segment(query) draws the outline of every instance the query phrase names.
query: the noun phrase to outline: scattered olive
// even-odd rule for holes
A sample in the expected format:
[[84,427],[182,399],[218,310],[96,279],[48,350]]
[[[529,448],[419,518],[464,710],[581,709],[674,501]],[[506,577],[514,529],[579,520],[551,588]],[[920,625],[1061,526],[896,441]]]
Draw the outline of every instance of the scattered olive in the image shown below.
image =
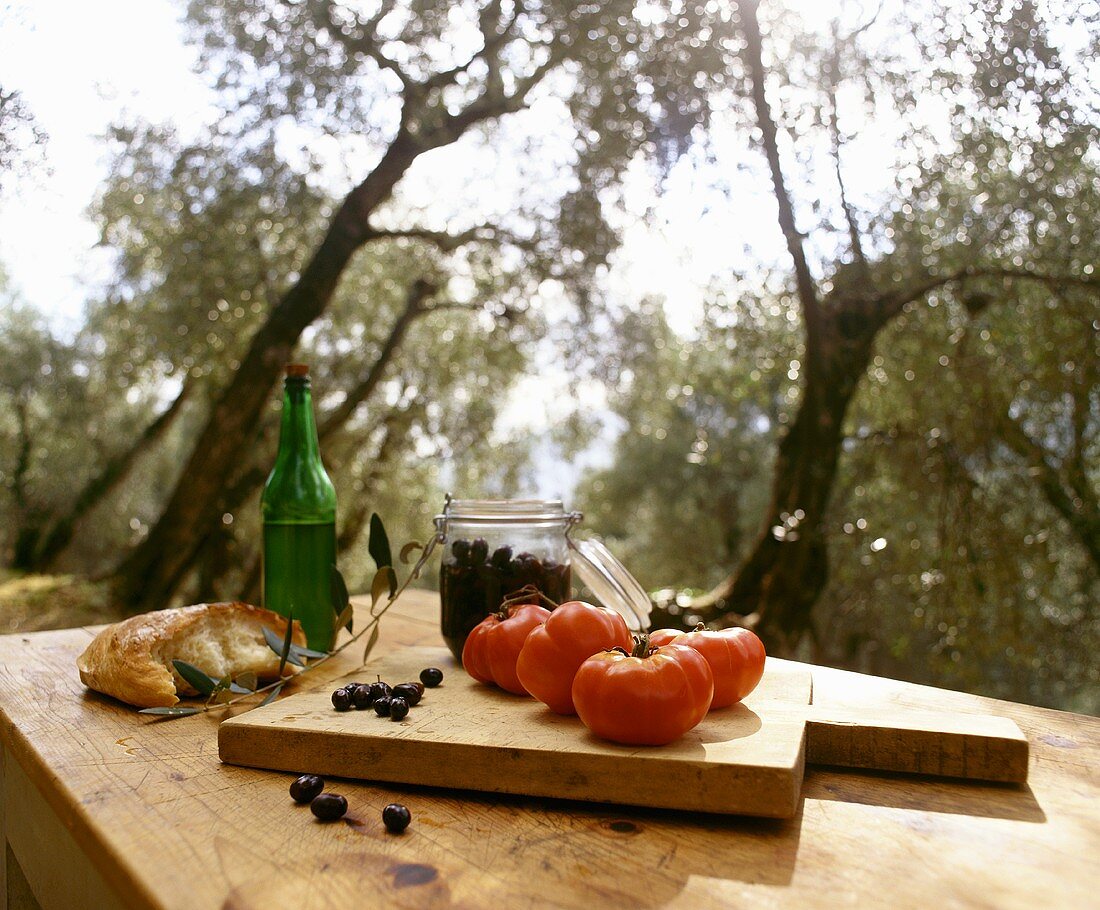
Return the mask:
[[392,720],[399,721],[405,718],[409,711],[409,702],[404,698],[400,696],[395,696],[389,700],[389,715]]
[[391,700],[389,697],[383,697],[375,700],[373,704],[376,714],[381,717],[389,716]]
[[390,685],[380,680],[370,685],[373,690],[375,699],[385,697],[389,697],[392,693],[392,689]]
[[409,707],[413,707],[419,703],[422,697],[422,689],[411,683],[403,683],[393,688],[393,696],[402,698],[406,701]]
[[439,668],[431,667],[422,670],[419,676],[420,680],[426,687],[433,688],[437,687],[443,681],[443,673]]
[[352,705],[351,695],[346,688],[338,688],[331,695],[332,704],[337,711],[346,711],[350,709]]
[[370,707],[375,700],[375,692],[373,686],[369,685],[357,684],[350,692],[351,699],[354,706],[357,710],[362,710]]
[[297,803],[308,803],[314,800],[324,789],[324,781],[320,776],[306,774],[299,777],[290,785],[290,794]]
[[425,689],[423,682],[417,681],[413,681],[405,684],[406,685],[411,685],[415,687],[420,695],[423,696]]
[[404,831],[408,826],[411,821],[411,812],[407,807],[401,804],[389,804],[383,809],[382,814],[383,822],[387,830],[391,833],[398,834]]
[[311,812],[319,819],[323,821],[334,821],[344,816],[348,807],[346,798],[337,794],[323,793],[312,800],[310,806]]

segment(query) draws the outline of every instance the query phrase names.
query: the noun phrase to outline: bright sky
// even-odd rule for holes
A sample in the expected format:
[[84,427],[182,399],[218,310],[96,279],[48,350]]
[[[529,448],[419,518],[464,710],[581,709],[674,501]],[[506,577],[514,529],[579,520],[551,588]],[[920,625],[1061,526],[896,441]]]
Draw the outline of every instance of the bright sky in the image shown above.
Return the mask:
[[[0,200],[0,259],[21,295],[49,317],[55,329],[67,335],[80,325],[84,303],[110,274],[109,253],[96,247],[98,232],[86,212],[107,172],[101,136],[110,123],[127,117],[174,124],[185,136],[212,116],[210,92],[193,70],[195,52],[183,43],[179,0],[107,0],[78,4],[63,0],[0,0],[0,87],[17,90],[47,136],[46,168],[36,168]],[[732,162],[743,158],[743,137],[716,123],[711,136],[722,167],[703,164],[697,156],[676,166],[659,201],[653,196],[651,180],[641,167],[623,189],[629,211],[640,217],[624,222],[624,241],[608,286],[623,301],[636,301],[646,294],[664,298],[671,323],[680,331],[691,331],[709,279],[753,263],[786,261],[769,186],[759,160],[755,172],[736,169]],[[404,204],[431,212],[431,200],[459,196],[470,191],[470,175],[482,172],[504,210],[531,179],[514,168],[487,168],[476,145],[464,144],[427,155],[401,189]],[[604,410],[601,388],[576,388],[564,373],[551,382],[552,364],[534,364],[540,378],[520,383],[501,424],[541,429],[556,422],[570,398],[590,409]],[[545,492],[567,492],[580,467],[542,458]],[[787,0],[805,15],[822,18],[831,5],[815,0]],[[853,149],[853,157],[870,159],[881,153],[871,137],[867,149]],[[463,173],[463,186],[449,193],[445,182]],[[601,451],[607,451],[616,431],[611,421]],[[865,173],[856,160],[852,170]]]
[[[186,135],[211,115],[209,91],[193,71],[194,51],[183,43],[178,3],[171,0],[102,0],[78,5],[67,0],[9,0],[0,7],[0,86],[18,91],[48,137],[46,168],[37,168],[0,202],[0,259],[24,297],[50,316],[54,325],[64,332],[77,326],[88,291],[109,274],[106,252],[95,249],[98,232],[86,213],[105,174],[104,149],[99,137],[110,123],[124,116],[172,122]],[[667,297],[671,317],[686,329],[701,299],[700,280],[728,268],[739,238],[751,238],[757,255],[770,259],[783,254],[767,195],[744,185],[735,195],[741,204],[733,208],[689,165],[675,172],[652,227],[629,226],[616,280],[625,294],[652,293]],[[641,182],[627,194],[640,212],[653,202]],[[807,0],[791,1],[812,11],[821,7]]]
[[104,277],[107,263],[101,251],[94,250],[98,232],[85,213],[105,174],[104,147],[98,138],[111,122],[126,112],[155,121],[169,119],[186,128],[202,121],[207,109],[207,91],[192,69],[194,53],[182,43],[176,5],[164,0],[97,0],[93,3],[74,3],[69,0],[11,0],[0,6],[0,86],[20,91],[23,100],[49,138],[45,156],[49,174],[37,169],[0,203],[0,259],[27,300],[49,314],[58,328],[71,329],[79,322],[89,283]]

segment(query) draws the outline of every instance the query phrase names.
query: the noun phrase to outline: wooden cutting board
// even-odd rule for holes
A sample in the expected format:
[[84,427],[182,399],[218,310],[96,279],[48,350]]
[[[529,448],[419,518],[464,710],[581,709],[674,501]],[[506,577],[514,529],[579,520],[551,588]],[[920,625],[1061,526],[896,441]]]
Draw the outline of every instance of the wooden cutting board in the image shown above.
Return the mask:
[[444,667],[446,675],[442,686],[430,690],[402,723],[380,718],[372,711],[335,712],[328,690],[294,695],[223,722],[219,729],[219,752],[223,762],[273,770],[380,781],[711,812],[787,818],[796,813],[805,762],[1005,782],[1026,781],[1029,745],[1014,721],[1000,717],[874,709],[840,711],[812,706],[812,676],[805,664],[768,658],[762,683],[742,704],[711,712],[701,724],[675,743],[661,747],[623,747],[593,738],[577,718],[557,716],[537,702],[476,683],[459,668],[444,648],[409,648],[377,661],[344,681],[372,681],[377,674],[392,684],[416,679],[424,666]]

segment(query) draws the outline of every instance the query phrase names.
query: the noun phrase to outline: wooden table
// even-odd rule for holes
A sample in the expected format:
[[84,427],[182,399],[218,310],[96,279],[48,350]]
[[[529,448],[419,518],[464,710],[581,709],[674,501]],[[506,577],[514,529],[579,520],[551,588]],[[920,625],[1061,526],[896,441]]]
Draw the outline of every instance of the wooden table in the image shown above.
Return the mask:
[[[816,667],[814,702],[994,712],[1014,718],[1032,742],[1030,784],[1022,788],[812,769],[807,773],[799,815],[786,822],[686,815],[672,812],[337,781],[330,788],[347,795],[351,808],[344,822],[322,825],[286,794],[292,776],[224,766],[217,760],[216,715],[157,722],[81,688],[74,663],[94,630],[78,629],[0,637],[4,864],[0,864],[0,889],[9,907],[90,908],[467,907],[819,907],[1095,907],[1100,893],[1100,720]],[[378,653],[399,644],[438,644],[436,597],[410,592],[385,617]],[[382,806],[397,799],[411,807],[414,823],[402,837],[386,835],[379,820]],[[351,656],[332,670],[319,669],[308,684],[320,687],[355,664]]]

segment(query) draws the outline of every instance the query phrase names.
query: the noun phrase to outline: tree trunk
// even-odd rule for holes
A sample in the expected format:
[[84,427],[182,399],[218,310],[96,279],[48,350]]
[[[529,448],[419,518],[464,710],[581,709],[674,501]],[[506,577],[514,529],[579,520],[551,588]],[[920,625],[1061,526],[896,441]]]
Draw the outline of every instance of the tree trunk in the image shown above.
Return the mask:
[[351,257],[369,237],[369,216],[388,195],[422,149],[405,132],[400,132],[376,168],[343,202],[322,242],[294,287],[284,296],[255,335],[240,366],[210,414],[164,510],[145,540],[122,563],[116,573],[117,594],[135,612],[166,606],[219,516],[222,484],[240,460],[283,369],[303,331],[325,310]]
[[14,569],[24,571],[32,569],[34,560],[33,556],[42,532],[40,518],[35,509],[31,507],[27,493],[27,479],[30,469],[33,444],[30,431],[29,402],[24,394],[18,393],[15,397],[14,403],[19,433],[19,448],[11,478],[10,486],[15,504],[17,517],[11,564]]
[[[319,439],[324,443],[345,427],[359,405],[368,400],[381,381],[387,368],[395,358],[410,327],[419,317],[432,310],[423,304],[437,289],[429,282],[419,279],[410,287],[405,306],[395,321],[376,358],[363,378],[349,393],[342,403],[319,420]],[[236,472],[225,485],[217,513],[236,514],[254,493],[258,492],[269,473],[275,438],[270,432],[259,432],[249,452],[250,463]],[[224,586],[224,578],[234,568],[228,550],[241,547],[234,534],[218,534],[216,525],[209,544],[194,557],[199,564],[200,597],[207,597]],[[251,580],[253,574],[250,570],[244,574]],[[338,467],[326,458],[330,468]],[[385,422],[388,429],[391,422],[388,416]]]
[[65,514],[55,518],[33,557],[35,569],[49,569],[72,541],[77,525],[93,508],[104,500],[125,478],[140,455],[146,452],[166,433],[182,410],[182,406],[192,390],[192,382],[185,381],[180,392],[167,409],[148,425],[134,444],[108,461],[100,472],[85,485]]
[[706,616],[723,615],[723,622],[753,625],[774,654],[789,654],[811,629],[811,609],[828,581],[828,562],[824,521],[835,481],[842,444],[844,418],[872,355],[874,339],[885,323],[861,314],[864,308],[860,301],[832,301],[815,342],[807,345],[802,398],[794,419],[779,445],[766,518],[750,552],[733,574],[692,606]]

